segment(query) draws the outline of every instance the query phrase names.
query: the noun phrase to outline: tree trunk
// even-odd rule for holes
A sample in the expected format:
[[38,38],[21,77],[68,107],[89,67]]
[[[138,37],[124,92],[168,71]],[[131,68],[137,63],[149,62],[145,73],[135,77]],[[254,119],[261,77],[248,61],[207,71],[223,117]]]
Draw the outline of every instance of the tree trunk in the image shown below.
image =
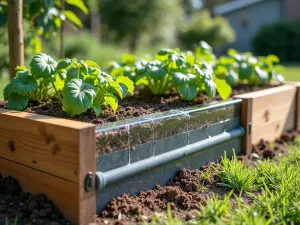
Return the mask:
[[[65,57],[64,44],[64,23],[63,19],[61,23],[60,36],[60,57],[61,59]],[[64,10],[65,4],[65,0],[61,0],[61,12],[65,11]]]
[[15,77],[16,72],[15,68],[19,65],[23,65],[24,63],[24,46],[23,33],[22,20],[23,4],[22,0],[9,0],[8,3],[8,33],[9,43],[10,73],[10,77],[11,79]]

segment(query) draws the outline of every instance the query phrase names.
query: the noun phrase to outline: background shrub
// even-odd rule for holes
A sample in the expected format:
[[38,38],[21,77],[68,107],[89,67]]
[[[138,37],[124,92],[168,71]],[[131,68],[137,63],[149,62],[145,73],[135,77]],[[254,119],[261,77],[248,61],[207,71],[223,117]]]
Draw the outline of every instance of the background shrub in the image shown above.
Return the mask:
[[261,27],[253,39],[252,44],[255,54],[260,55],[276,54],[282,61],[300,61],[300,21],[281,21],[270,25],[265,25]]
[[225,18],[221,17],[212,18],[210,12],[204,9],[203,11],[192,14],[190,22],[185,24],[179,31],[179,44],[183,47],[187,49],[191,49],[194,44],[198,44],[199,40],[202,40],[206,42],[214,48],[234,42],[235,38],[235,33],[231,26]]

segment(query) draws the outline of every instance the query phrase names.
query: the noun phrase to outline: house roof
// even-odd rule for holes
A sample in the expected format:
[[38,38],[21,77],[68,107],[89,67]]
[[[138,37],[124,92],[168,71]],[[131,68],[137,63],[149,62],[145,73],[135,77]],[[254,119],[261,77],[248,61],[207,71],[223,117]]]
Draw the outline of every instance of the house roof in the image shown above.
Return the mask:
[[222,15],[230,13],[234,11],[236,11],[240,9],[245,8],[263,1],[266,1],[264,0],[237,0],[235,1],[229,2],[219,6],[215,7],[213,10],[214,15]]

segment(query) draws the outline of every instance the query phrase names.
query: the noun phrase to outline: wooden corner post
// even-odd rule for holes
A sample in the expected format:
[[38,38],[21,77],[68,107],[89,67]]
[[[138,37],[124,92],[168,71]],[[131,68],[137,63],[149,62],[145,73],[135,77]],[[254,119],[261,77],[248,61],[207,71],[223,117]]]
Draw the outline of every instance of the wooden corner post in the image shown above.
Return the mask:
[[96,210],[96,203],[95,174],[96,170],[95,149],[95,125],[86,123],[38,115],[23,112],[19,112],[0,109],[0,173],[6,176],[14,176],[19,182],[23,190],[27,192],[38,193],[43,193],[55,204],[68,220],[75,224],[88,224],[94,222]]
[[[246,97],[248,98],[242,98],[241,118],[241,123],[245,130],[245,134],[242,140],[242,143],[243,153],[247,155],[250,155],[252,151],[252,107],[253,99],[250,97]],[[241,96],[235,96],[235,98],[239,98]]]

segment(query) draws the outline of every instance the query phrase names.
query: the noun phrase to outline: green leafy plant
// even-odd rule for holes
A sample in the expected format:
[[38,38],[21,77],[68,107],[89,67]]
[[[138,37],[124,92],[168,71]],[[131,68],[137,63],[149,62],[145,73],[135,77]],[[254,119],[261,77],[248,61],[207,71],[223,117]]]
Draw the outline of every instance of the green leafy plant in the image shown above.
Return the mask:
[[223,78],[232,86],[246,82],[250,85],[264,85],[270,83],[270,81],[276,81],[282,83],[284,82],[284,78],[281,74],[284,70],[284,68],[278,64],[280,60],[277,56],[273,55],[269,55],[265,57],[255,57],[249,52],[244,53],[240,53],[233,49],[230,49],[227,56],[221,56],[215,65],[214,70],[217,76]]
[[122,76],[126,76],[133,80],[138,86],[145,86],[155,95],[163,95],[172,90],[176,90],[183,100],[190,101],[194,99],[198,94],[200,92],[206,92],[209,97],[214,97],[217,91],[223,99],[228,98],[231,93],[231,88],[225,81],[214,76],[211,64],[206,62],[214,59],[210,46],[203,42],[202,41],[197,49],[195,56],[192,52],[182,52],[178,49],[162,49],[153,57],[148,57],[137,59],[133,56],[127,56],[123,63],[119,64],[115,62],[110,62],[110,72],[114,77]]
[[48,55],[42,53],[33,57],[30,63],[30,68],[28,69],[24,66],[18,67],[17,76],[4,88],[4,97],[8,102],[7,107],[11,109],[22,110],[27,107],[29,100],[39,102],[53,100],[61,101],[63,110],[71,116],[80,114],[91,108],[92,108],[97,116],[101,113],[101,105],[109,105],[115,113],[118,107],[118,97],[123,98],[129,93],[133,95],[134,86],[132,81],[128,78],[124,76],[120,76],[115,79],[107,73],[101,71],[99,66],[95,62],[88,60],[85,61],[76,59],[62,59],[57,62]]

